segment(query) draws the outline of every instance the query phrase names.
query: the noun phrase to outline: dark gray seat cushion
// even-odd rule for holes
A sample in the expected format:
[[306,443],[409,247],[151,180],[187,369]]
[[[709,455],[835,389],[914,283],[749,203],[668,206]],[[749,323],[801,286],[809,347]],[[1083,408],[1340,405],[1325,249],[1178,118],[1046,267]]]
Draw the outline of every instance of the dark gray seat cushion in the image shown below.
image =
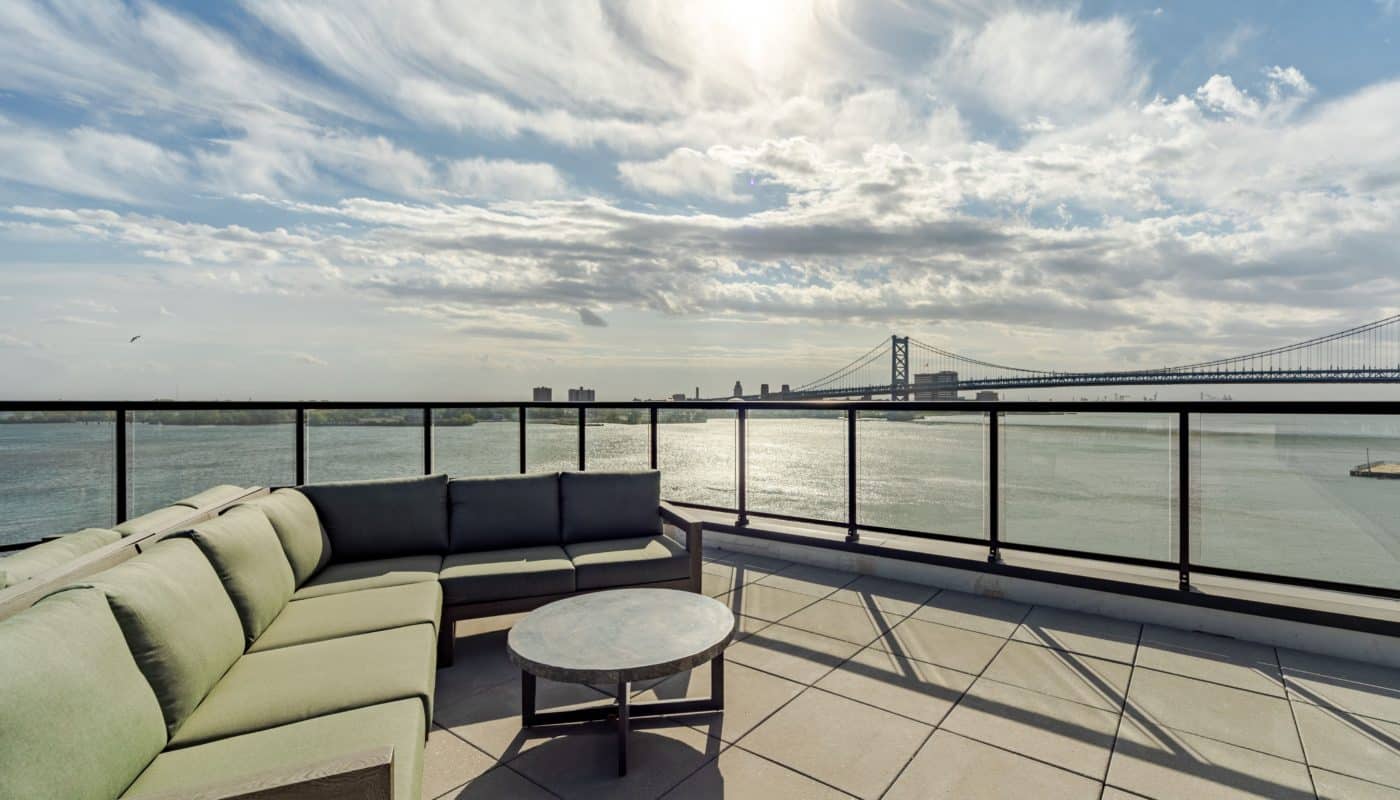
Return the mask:
[[456,553],[560,544],[559,483],[557,473],[460,479],[448,482],[450,507],[450,552]]
[[662,528],[659,512],[660,496],[660,472],[655,470],[633,472],[564,472],[560,476],[561,531],[564,544],[592,541],[660,535]]
[[448,539],[447,480],[444,474],[418,477],[305,485],[299,489],[312,503],[331,543],[332,560],[338,563],[427,554],[442,554],[447,551]]
[[565,551],[556,545],[454,554],[444,558],[440,579],[442,585],[444,604],[453,605],[569,593],[575,591],[574,567]]
[[565,548],[575,568],[578,590],[602,588],[687,579],[691,576],[689,555],[685,548],[665,535],[597,541],[569,544]]

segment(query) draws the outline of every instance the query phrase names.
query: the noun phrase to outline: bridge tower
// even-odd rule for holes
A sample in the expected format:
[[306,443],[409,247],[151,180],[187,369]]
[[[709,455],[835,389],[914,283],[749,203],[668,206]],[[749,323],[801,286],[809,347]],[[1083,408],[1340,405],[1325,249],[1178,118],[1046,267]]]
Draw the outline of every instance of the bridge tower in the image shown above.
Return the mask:
[[909,336],[891,335],[891,400],[909,400],[909,383],[908,354]]

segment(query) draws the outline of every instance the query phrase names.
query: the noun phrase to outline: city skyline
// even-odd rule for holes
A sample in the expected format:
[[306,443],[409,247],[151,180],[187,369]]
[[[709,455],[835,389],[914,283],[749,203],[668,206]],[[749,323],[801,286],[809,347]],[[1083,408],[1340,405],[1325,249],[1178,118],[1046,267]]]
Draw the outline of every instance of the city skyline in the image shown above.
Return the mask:
[[[801,385],[896,332],[989,360],[1059,369],[1144,369],[1279,345],[1387,316],[1400,307],[1400,51],[1394,2],[1277,11],[1262,3],[1160,7],[1152,3],[896,4],[770,2],[313,6],[252,0],[229,6],[171,3],[12,4],[0,33],[0,359],[10,398],[367,399],[423,396],[517,399],[537,385],[597,387],[599,399],[724,394],[733,382]],[[1392,397],[1379,386],[1349,394]]]

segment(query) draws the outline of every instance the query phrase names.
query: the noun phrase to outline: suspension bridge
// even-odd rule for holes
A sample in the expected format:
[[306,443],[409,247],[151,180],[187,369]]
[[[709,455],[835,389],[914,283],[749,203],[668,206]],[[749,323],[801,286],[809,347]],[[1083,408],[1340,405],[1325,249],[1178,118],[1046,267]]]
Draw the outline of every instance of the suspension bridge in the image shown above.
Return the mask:
[[906,336],[894,335],[838,369],[806,384],[753,394],[742,394],[737,383],[733,397],[751,400],[846,398],[940,400],[957,398],[958,391],[992,391],[1023,388],[1177,385],[1181,384],[1400,383],[1400,314],[1373,322],[1286,345],[1230,357],[1154,369],[1088,372],[1036,369],[999,364],[967,356]]

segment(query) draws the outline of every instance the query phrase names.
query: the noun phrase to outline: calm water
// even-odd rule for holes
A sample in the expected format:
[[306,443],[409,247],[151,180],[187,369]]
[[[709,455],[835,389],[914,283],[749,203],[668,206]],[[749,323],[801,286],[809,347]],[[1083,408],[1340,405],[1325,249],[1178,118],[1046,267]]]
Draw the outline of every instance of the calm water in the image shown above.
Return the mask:
[[[1209,417],[1193,419],[1193,557],[1196,562],[1400,588],[1400,481],[1350,478],[1347,471],[1367,458],[1400,461],[1400,419],[1372,417]],[[1006,540],[1174,560],[1177,500],[1174,415],[1007,415],[1002,426],[1003,535]],[[983,537],[986,529],[985,424],[981,415],[949,415],[908,422],[861,420],[858,439],[859,513],[861,523]],[[0,543],[113,522],[113,427],[108,424],[0,425]],[[269,485],[294,482],[293,425],[192,427],[131,425],[131,508],[138,514],[217,483]],[[843,521],[846,511],[845,420],[792,418],[752,410],[749,427],[749,508]],[[667,498],[725,506],[736,505],[736,429],[733,418],[659,425],[658,454]],[[423,465],[419,427],[309,427],[308,478],[315,481],[413,474]],[[436,466],[454,476],[516,473],[519,463],[517,422],[505,421],[435,429]],[[645,468],[648,460],[647,425],[604,424],[587,427],[587,462],[590,469]],[[577,467],[577,426],[531,420],[526,444],[531,472]]]

